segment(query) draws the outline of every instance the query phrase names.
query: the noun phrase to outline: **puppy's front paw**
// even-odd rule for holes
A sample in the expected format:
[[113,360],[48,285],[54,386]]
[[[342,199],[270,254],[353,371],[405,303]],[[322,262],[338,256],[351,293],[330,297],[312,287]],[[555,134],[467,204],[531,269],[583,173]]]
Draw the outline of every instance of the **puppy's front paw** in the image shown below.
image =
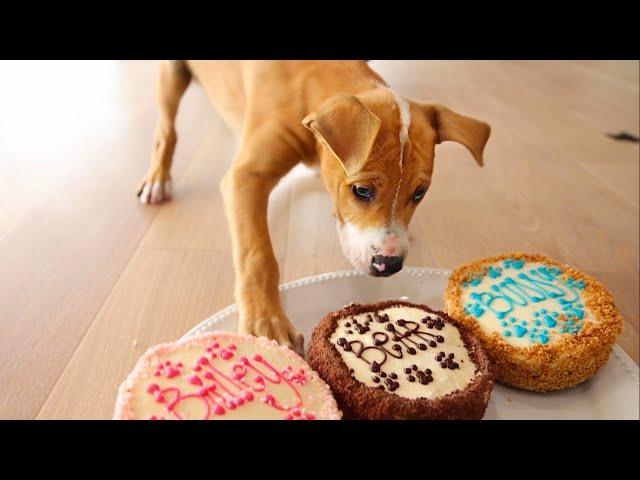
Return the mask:
[[286,316],[275,314],[257,318],[241,318],[239,324],[238,333],[267,337],[275,340],[282,345],[290,348],[300,355],[304,354],[304,336],[296,330]]
[[171,189],[171,180],[168,174],[149,172],[139,185],[137,195],[141,203],[146,204],[158,204],[171,199],[172,198]]

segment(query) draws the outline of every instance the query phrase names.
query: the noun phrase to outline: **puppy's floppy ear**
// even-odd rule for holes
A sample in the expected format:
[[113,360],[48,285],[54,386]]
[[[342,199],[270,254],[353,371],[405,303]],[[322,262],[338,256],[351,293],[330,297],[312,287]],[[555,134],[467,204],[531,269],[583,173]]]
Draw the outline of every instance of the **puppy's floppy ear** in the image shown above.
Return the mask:
[[429,105],[420,105],[437,133],[436,143],[440,143],[446,141],[453,141],[464,145],[472,154],[479,165],[483,167],[483,151],[490,135],[491,129],[489,125],[483,122],[467,116],[461,115],[439,104],[431,104]]
[[354,174],[368,157],[381,124],[381,120],[354,96],[338,95],[330,99],[317,111],[306,116],[302,121],[303,125],[314,133],[317,139],[328,147],[341,164],[347,175]]

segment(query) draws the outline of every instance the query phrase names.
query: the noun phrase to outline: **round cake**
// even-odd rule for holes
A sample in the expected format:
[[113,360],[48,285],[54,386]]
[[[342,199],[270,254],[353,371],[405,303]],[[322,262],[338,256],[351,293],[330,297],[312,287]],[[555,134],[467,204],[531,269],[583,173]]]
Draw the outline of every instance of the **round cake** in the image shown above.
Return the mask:
[[298,354],[272,340],[223,332],[213,332],[172,343],[162,344],[149,349],[140,359],[132,372],[120,387],[113,419],[158,419],[285,419],[292,420],[341,419],[341,414],[328,387]]
[[445,308],[447,313],[469,327],[482,342],[491,360],[493,373],[498,381],[526,390],[539,391],[552,391],[574,386],[590,378],[607,360],[622,327],[622,319],[614,303],[612,295],[596,280],[580,271],[541,255],[515,253],[486,258],[458,267],[450,276],[445,294]]
[[313,332],[307,355],[308,362],[330,386],[338,403],[346,418],[361,419],[481,419],[485,412],[493,385],[493,378],[489,368],[489,361],[479,341],[463,326],[458,325],[445,313],[433,310],[426,306],[399,301],[388,301],[370,305],[350,305],[323,318]]

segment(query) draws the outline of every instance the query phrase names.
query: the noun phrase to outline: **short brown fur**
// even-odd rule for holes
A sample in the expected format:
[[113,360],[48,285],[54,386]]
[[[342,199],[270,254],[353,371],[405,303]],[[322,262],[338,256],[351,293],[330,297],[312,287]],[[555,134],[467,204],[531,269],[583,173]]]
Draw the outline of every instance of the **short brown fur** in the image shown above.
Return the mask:
[[[301,161],[309,165],[319,165],[325,186],[332,199],[335,216],[339,222],[348,221],[362,228],[388,226],[397,184],[402,180],[398,197],[397,222],[407,227],[417,205],[410,199],[418,185],[428,189],[431,181],[435,143],[450,140],[466,144],[481,166],[482,153],[490,131],[488,124],[455,113],[441,106],[410,102],[411,124],[401,173],[399,132],[400,118],[395,98],[379,76],[363,61],[162,61],[159,66],[157,88],[159,113],[149,171],[139,186],[138,193],[143,203],[159,203],[170,198],[170,166],[177,138],[174,123],[180,99],[192,79],[201,84],[216,109],[240,139],[239,152],[221,184],[232,242],[236,279],[235,293],[239,309],[239,332],[272,338],[301,352],[304,340],[283,312],[278,291],[279,271],[268,230],[267,209],[269,194],[281,178]],[[367,206],[354,198],[350,188],[355,182],[375,186],[378,196]]]

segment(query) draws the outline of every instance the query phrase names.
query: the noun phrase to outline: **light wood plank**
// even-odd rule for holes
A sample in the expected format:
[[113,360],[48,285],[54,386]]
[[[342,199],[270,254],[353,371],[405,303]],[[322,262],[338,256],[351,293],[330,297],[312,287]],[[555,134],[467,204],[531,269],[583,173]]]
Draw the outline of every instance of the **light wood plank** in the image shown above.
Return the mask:
[[[0,340],[0,418],[32,418],[37,414],[130,258],[158,210],[146,208],[135,201],[135,188],[147,167],[155,117],[153,94],[154,65],[150,63],[112,62],[85,65],[81,62],[21,62],[9,65],[0,62],[0,78],[26,78],[26,85],[8,92],[1,88],[4,102],[1,112],[2,183],[7,189],[0,189]],[[199,123],[192,118],[179,119],[185,130],[184,140],[176,153],[176,175],[181,175],[185,160],[199,143],[213,114],[200,93],[195,89],[185,100],[184,109],[194,111]],[[45,75],[51,82],[41,82]],[[28,75],[40,75],[38,80]]]

